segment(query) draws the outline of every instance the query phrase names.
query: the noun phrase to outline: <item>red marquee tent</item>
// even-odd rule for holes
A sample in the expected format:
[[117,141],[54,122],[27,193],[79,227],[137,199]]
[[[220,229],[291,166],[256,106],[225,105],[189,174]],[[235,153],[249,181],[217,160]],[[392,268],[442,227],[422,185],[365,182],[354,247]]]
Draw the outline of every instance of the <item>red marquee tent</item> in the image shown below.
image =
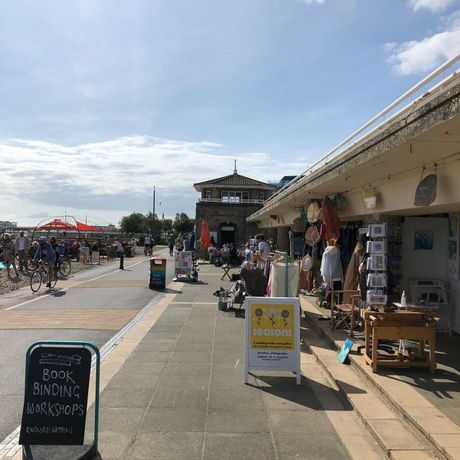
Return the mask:
[[36,230],[57,230],[66,231],[77,230],[77,227],[74,225],[61,219],[56,218],[51,221],[36,228]]
[[79,231],[96,232],[100,232],[102,231],[99,226],[90,225],[77,221],[77,228]]

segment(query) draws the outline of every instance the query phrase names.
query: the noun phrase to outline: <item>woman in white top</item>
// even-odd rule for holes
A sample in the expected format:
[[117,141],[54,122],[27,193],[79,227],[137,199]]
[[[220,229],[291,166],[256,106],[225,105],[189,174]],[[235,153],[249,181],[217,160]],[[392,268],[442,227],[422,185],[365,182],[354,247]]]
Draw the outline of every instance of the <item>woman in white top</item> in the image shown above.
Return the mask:
[[263,234],[257,234],[256,236],[256,240],[258,244],[258,250],[256,254],[257,258],[258,265],[261,269],[265,268],[266,263],[270,254],[270,249],[269,245],[265,242],[265,238]]
[[[329,287],[331,290],[335,287],[333,282],[340,282],[343,286],[343,271],[340,256],[340,249],[336,246],[337,240],[336,236],[333,233],[330,238],[327,242],[327,247],[326,247],[322,257],[320,272],[324,281]],[[337,289],[341,289],[341,287]]]

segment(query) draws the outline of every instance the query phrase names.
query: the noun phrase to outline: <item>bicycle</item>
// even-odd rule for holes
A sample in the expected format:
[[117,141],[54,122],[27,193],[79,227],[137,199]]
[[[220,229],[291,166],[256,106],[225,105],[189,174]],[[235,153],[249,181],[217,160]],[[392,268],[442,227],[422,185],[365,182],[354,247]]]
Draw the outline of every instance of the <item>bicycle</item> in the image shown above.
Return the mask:
[[[47,284],[49,280],[48,279],[48,266],[42,260],[38,261],[38,266],[32,273],[30,280],[30,286],[33,293],[37,292],[41,288],[42,284]],[[54,288],[57,282],[56,275],[50,283],[50,286],[47,286],[51,289]]]
[[71,272],[71,262],[69,257],[63,256],[59,256],[59,258],[57,262],[56,270],[60,275],[60,276],[64,278],[69,276]]

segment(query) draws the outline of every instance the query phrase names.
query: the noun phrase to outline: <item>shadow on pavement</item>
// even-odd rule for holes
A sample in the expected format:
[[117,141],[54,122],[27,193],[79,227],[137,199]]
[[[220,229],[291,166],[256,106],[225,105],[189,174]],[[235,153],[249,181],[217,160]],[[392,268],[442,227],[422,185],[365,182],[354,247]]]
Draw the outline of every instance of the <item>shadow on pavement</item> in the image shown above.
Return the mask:
[[[276,396],[287,401],[315,410],[352,411],[353,409],[349,402],[342,398],[339,391],[310,379],[306,376],[302,376],[301,385],[297,385],[294,377],[281,377],[263,376],[257,375],[256,377],[262,385],[251,385],[270,395]],[[314,394],[320,393],[324,396],[322,405]],[[349,385],[354,393],[363,393],[363,390]]]

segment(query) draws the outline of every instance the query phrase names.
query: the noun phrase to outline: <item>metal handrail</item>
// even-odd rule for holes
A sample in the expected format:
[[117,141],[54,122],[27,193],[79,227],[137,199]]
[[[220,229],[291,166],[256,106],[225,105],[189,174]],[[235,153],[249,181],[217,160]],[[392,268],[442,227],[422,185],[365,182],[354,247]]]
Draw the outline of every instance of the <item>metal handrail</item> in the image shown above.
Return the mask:
[[[343,152],[342,147],[348,144],[360,134],[391,111],[445,71],[460,61],[460,53],[455,56],[440,66],[401,96],[357,130],[340,143],[288,183],[265,200],[264,204],[268,204],[272,200],[281,195],[290,187],[306,176],[306,174],[310,174],[320,166],[323,166],[329,160],[339,157]],[[443,81],[456,74],[456,70],[452,74],[442,80]],[[434,89],[439,83],[430,88]]]
[[229,200],[224,200],[220,198],[199,198],[199,202],[202,203],[215,203],[236,204],[260,204],[264,203],[264,199],[242,199],[233,201]]

